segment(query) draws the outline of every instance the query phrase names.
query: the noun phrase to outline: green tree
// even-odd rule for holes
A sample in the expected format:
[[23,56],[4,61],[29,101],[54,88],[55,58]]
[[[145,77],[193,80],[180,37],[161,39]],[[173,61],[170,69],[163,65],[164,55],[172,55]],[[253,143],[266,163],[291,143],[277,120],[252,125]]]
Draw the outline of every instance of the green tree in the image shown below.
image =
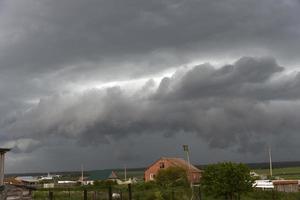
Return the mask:
[[159,170],[159,171],[155,179],[158,185],[165,187],[185,186],[188,186],[188,182],[186,170],[182,168],[178,167],[170,167],[168,168]]
[[232,200],[235,199],[240,199],[240,195],[247,192],[252,190],[252,186],[253,180],[250,174],[250,169],[244,164],[240,163],[240,164],[229,162],[225,162],[223,163],[213,164],[206,167],[202,175],[201,184],[204,190],[204,192],[217,198],[223,198]]

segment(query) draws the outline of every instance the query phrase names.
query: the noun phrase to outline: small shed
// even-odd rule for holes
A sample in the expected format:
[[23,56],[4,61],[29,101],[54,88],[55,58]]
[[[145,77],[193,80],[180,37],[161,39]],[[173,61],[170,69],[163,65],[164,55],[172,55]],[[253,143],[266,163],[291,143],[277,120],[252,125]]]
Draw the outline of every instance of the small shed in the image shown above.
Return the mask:
[[273,183],[275,190],[282,192],[298,192],[299,190],[299,185],[298,180],[274,180]]
[[257,189],[268,190],[272,190],[274,189],[274,185],[272,181],[270,180],[255,180],[254,184],[253,182],[253,187]]

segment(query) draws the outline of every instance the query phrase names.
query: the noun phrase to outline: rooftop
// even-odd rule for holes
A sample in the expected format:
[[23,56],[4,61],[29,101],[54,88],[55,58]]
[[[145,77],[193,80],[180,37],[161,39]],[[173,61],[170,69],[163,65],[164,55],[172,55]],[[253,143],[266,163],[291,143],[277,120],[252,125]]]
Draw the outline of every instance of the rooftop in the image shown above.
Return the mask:
[[0,148],[0,153],[5,153],[11,150],[8,148]]
[[187,168],[190,166],[190,170],[193,172],[201,172],[201,170],[200,170],[196,167],[193,165],[188,163],[188,162],[181,158],[173,158],[167,157],[163,157],[160,159],[169,160],[174,165],[178,167]]
[[273,183],[275,185],[284,185],[297,184],[298,185],[299,184],[298,180],[274,180]]
[[149,169],[153,164],[163,160],[168,161],[172,164],[172,166],[188,169],[191,171],[189,172],[201,172],[201,170],[196,167],[195,166],[191,164],[189,166],[188,162],[181,158],[171,157],[161,157],[160,159],[156,161],[151,165],[147,168]]

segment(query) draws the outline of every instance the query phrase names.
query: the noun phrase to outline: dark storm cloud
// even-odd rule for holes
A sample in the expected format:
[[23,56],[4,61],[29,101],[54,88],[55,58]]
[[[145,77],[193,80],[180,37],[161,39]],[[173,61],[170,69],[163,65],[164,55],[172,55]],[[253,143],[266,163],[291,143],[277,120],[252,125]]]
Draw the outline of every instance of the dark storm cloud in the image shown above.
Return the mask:
[[[237,58],[246,55],[269,54],[285,62],[298,63],[300,25],[299,20],[299,1],[293,0],[282,1],[270,0],[263,1],[231,0],[218,1],[206,0],[196,0],[178,1],[168,0],[156,1],[140,0],[118,1],[91,0],[83,1],[79,0],[45,1],[30,0],[26,1],[4,0],[1,2],[0,23],[0,83],[1,101],[15,101],[16,105],[10,105],[10,109],[18,109],[17,105],[33,99],[38,99],[58,92],[65,91],[63,87],[70,84],[83,85],[88,81],[126,80],[130,77],[143,77],[159,72],[164,69],[188,63],[198,59]],[[0,110],[8,108],[0,105]]]
[[[92,90],[79,94],[55,96],[40,101],[40,103],[17,117],[15,121],[6,125],[6,129],[12,138],[30,138],[34,140],[39,140],[53,135],[74,140],[84,145],[91,145],[108,144],[112,141],[125,139],[130,135],[164,134],[166,138],[181,133],[189,134],[194,133],[209,143],[211,147],[218,148],[234,147],[242,151],[257,151],[264,147],[266,140],[283,134],[287,136],[296,134],[300,128],[299,92],[299,75],[289,75],[285,82],[284,68],[278,65],[273,58],[258,58],[244,57],[230,65],[226,65],[220,68],[216,68],[209,64],[200,65],[186,71],[180,70],[171,77],[163,78],[156,90],[142,90],[130,95],[122,87],[116,87],[100,90]],[[149,80],[143,88],[156,86]]]
[[[25,159],[37,148],[41,149],[44,145],[49,146],[64,145],[57,141],[71,141],[88,148],[91,144],[111,144],[115,139],[126,139],[130,135],[164,134],[170,138],[176,133],[195,133],[213,147],[225,148],[233,144],[245,151],[254,151],[255,147],[264,145],[261,135],[295,134],[298,127],[299,74],[289,74],[286,70],[295,69],[299,62],[300,40],[300,2],[296,0],[277,1],[273,0],[222,0],[160,0],[156,1],[146,0],[69,0],[51,1],[29,0],[25,1],[11,0],[1,0],[0,5],[0,128],[1,145],[8,144],[14,147],[15,152],[25,152],[21,160]],[[189,70],[179,70],[171,77],[164,77],[160,83],[155,82],[156,78],[171,68],[211,61],[222,64],[237,59],[243,56],[272,56],[287,69],[282,68],[272,58],[243,58],[235,63],[221,67],[204,63]],[[124,86],[105,89],[92,89],[101,84],[149,77],[154,78],[133,94]],[[58,137],[53,144],[48,142],[49,137]],[[123,156],[116,151],[120,158],[126,158],[126,152]],[[74,144],[64,143],[70,147]]]
[[[81,72],[90,68],[97,68],[100,61],[120,58],[124,60],[141,59],[145,55],[150,56],[156,52],[167,50],[176,54],[196,53],[211,55],[212,52],[216,54],[226,54],[241,49],[265,49],[279,55],[287,54],[296,59],[299,48],[299,1],[294,0],[282,1],[269,0],[263,1],[231,0],[221,1],[201,0],[174,1],[169,0],[157,1],[136,0],[122,1],[115,0],[109,1],[86,0],[38,1],[34,0],[24,1],[2,1],[2,8],[0,25],[2,29],[0,37],[1,47],[1,68],[13,69],[25,73],[32,72],[36,73],[57,70],[67,66],[76,66],[76,70]],[[101,64],[102,68],[125,73],[126,70],[118,68],[113,70],[111,66]],[[156,61],[151,59],[150,64]]]

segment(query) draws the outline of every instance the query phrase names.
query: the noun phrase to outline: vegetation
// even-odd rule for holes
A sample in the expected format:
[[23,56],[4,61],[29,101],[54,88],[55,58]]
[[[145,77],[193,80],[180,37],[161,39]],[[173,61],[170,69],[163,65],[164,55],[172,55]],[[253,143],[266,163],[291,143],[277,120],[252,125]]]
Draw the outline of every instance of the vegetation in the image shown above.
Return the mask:
[[[179,181],[175,184],[169,184],[168,181],[177,176],[169,175],[164,170],[162,181],[152,182],[140,182],[137,184],[132,185],[132,194],[134,200],[190,200],[191,196],[191,189],[183,183]],[[122,193],[123,200],[128,200],[128,192],[127,185],[116,185],[110,182],[98,181],[95,186],[77,186],[70,188],[59,188],[51,189],[53,192],[55,200],[83,200],[83,190],[87,189],[88,199],[103,200],[107,200],[108,190],[108,186],[111,185],[113,193]],[[284,193],[273,191],[265,191],[256,190],[240,194],[240,200],[300,200],[300,192],[296,193]],[[272,171],[275,176],[286,177],[300,173],[300,167],[290,167],[288,168],[277,168]],[[202,181],[201,191],[202,195],[202,200],[224,200],[225,197],[216,196],[205,189],[205,185]],[[43,200],[48,199],[49,189],[41,189],[33,192],[33,199],[38,200]],[[268,169],[253,170],[259,174],[267,174],[269,173]],[[142,174],[141,170],[137,171],[131,171],[133,178],[137,174]],[[198,188],[196,188],[194,193],[199,193]],[[232,174],[229,178],[234,180]],[[206,167],[205,170],[206,171],[210,167]],[[236,166],[241,164],[232,164]],[[182,174],[176,172],[175,174]],[[235,196],[239,196],[236,193]],[[206,172],[204,173],[205,177]],[[181,179],[174,179],[179,180]]]
[[97,181],[94,181],[94,185],[95,187],[106,188],[110,186],[116,185],[118,184],[114,181],[109,180],[105,181],[99,181],[101,180]]
[[[187,188],[179,187],[162,189],[157,185],[153,184],[151,188],[142,186],[144,184],[142,183],[133,186],[133,199],[136,200],[190,200],[191,195],[191,191]],[[300,192],[296,193],[284,193],[272,191],[252,191],[245,194],[241,195],[241,200],[300,200]],[[66,189],[63,191],[59,191],[57,190],[53,191],[54,197],[55,200],[83,200],[83,190],[78,190]],[[107,187],[106,189],[102,188],[103,189],[98,189],[88,190],[88,200],[92,199],[101,200],[108,200],[107,196],[108,192]],[[41,190],[33,192],[33,200],[43,200],[48,199],[48,191],[39,191]],[[121,188],[113,186],[113,191],[118,193],[122,192],[123,200],[128,200],[128,193],[125,185]],[[211,196],[204,192],[202,195],[202,200],[224,200],[224,198],[216,197]]]
[[159,185],[163,187],[169,187],[184,186],[188,186],[188,184],[187,173],[185,169],[178,167],[168,167],[170,168],[158,170],[159,171],[156,177],[156,183]]
[[[290,179],[299,180],[300,178],[300,167],[287,167],[283,168],[274,168],[273,171],[273,176],[282,178],[286,179]],[[254,171],[259,174],[262,175],[268,176],[269,174],[269,169],[255,169]]]
[[226,163],[221,163],[209,165],[204,171],[202,178],[202,184],[204,191],[208,194],[217,198],[229,199],[231,200],[236,199],[240,199],[241,194],[246,193],[252,190],[252,185],[253,181],[250,175],[250,169],[246,165],[242,164],[238,164],[230,162],[224,162]]

